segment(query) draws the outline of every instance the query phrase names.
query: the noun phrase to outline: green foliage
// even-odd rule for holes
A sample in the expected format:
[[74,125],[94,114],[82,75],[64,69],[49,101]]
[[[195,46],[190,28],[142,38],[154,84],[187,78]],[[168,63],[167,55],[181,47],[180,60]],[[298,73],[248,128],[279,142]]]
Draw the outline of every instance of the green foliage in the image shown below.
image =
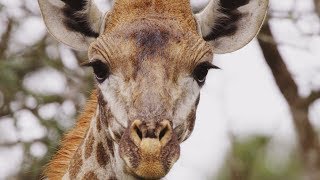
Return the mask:
[[[296,180],[300,180],[301,178],[302,169],[301,162],[298,157],[298,153],[294,151],[285,153],[290,158],[283,158],[279,155],[276,154],[270,150],[270,138],[262,136],[254,136],[242,141],[238,140],[234,140],[231,151],[225,166],[224,166],[218,179],[221,180],[281,180],[285,179]],[[279,165],[279,161],[281,161],[281,165]],[[272,156],[270,159],[270,152]],[[280,156],[278,159],[274,158]],[[284,148],[285,151],[288,148]]]

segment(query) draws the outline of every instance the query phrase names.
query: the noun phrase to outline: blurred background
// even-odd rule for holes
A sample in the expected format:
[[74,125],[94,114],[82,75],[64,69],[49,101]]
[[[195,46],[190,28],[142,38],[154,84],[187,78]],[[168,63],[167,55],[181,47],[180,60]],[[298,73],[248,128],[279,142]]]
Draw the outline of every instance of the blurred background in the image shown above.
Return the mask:
[[[271,0],[268,17],[259,35],[246,47],[234,53],[215,56],[214,63],[223,69],[219,71],[210,71],[207,82],[202,91],[202,96],[198,110],[196,126],[191,137],[182,146],[181,158],[166,179],[241,180],[291,180],[320,180],[320,144],[319,140],[320,118],[320,0]],[[0,166],[0,179],[40,179],[43,168],[56,151],[63,133],[72,127],[93,86],[91,71],[78,65],[86,59],[86,54],[78,53],[59,43],[48,34],[41,18],[36,0],[0,0]],[[101,10],[109,10],[111,1],[105,0],[96,0]],[[191,5],[198,10],[206,4],[208,0],[193,0]]]

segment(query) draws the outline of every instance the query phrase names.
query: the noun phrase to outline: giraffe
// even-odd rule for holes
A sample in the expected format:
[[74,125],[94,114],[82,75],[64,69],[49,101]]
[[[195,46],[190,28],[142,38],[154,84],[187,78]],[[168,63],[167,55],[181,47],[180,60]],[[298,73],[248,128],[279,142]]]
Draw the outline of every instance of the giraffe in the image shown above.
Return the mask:
[[212,64],[213,55],[236,51],[250,42],[257,34],[265,18],[269,0],[210,0],[207,6],[201,11],[195,15],[192,11],[189,0],[115,0],[112,9],[103,14],[92,0],[38,0],[43,19],[50,34],[58,40],[76,50],[88,52],[88,61],[84,62],[83,67],[92,67],[95,80],[96,88],[93,92],[78,120],[75,127],[66,134],[57,153],[48,165],[44,174],[47,179],[160,179],[165,177],[180,156],[180,144],[189,138],[192,132],[195,124],[197,106],[200,100],[200,89],[205,84],[206,76],[209,70],[219,68]]

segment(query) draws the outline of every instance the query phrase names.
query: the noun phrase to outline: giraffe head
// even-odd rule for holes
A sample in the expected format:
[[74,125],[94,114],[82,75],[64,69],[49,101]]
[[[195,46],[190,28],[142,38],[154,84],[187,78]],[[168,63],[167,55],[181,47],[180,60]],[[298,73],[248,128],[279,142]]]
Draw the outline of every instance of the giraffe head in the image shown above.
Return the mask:
[[268,0],[213,0],[198,14],[193,14],[188,0],[116,0],[112,9],[104,14],[99,11],[92,0],[39,0],[42,14],[49,32],[61,42],[68,45],[77,50],[88,51],[88,61],[84,65],[93,67],[95,79],[99,92],[99,110],[104,118],[101,118],[106,125],[102,130],[106,131],[119,146],[119,152],[128,173],[141,178],[155,179],[165,176],[179,157],[180,151],[180,143],[186,140],[192,132],[194,126],[197,106],[200,98],[200,89],[204,84],[208,70],[216,68],[212,63],[214,53],[228,53],[239,49],[251,41],[259,30],[265,17],[268,4]]

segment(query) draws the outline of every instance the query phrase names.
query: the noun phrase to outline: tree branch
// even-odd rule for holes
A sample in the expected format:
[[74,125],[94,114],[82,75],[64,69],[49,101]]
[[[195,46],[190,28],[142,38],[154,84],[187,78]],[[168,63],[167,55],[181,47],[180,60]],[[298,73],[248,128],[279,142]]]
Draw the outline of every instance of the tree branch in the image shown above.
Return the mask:
[[12,30],[13,25],[13,21],[12,19],[8,19],[7,29],[6,30],[1,37],[0,48],[0,58],[3,58],[4,56],[4,54],[7,49],[9,42]]
[[274,44],[275,40],[272,33],[268,21],[262,28],[261,30],[261,34],[263,34],[269,37],[270,41],[270,42],[262,40],[264,38],[258,38],[259,43],[262,49],[264,57],[274,76],[276,83],[278,86],[281,92],[289,103],[295,103],[296,100],[297,102],[298,94],[298,89],[296,84],[291,76],[291,75],[279,51],[278,50],[276,45]]
[[315,10],[315,11],[319,17],[320,19],[320,0],[314,0]]
[[302,46],[302,45],[291,43],[283,42],[277,41],[279,42],[275,42],[275,38],[274,40],[273,37],[271,37],[265,34],[261,33],[260,33],[258,37],[257,37],[258,39],[266,42],[269,43],[273,44],[277,46],[281,46],[281,45],[285,46],[289,46],[289,47],[301,50],[307,51],[309,49],[307,48]]
[[305,104],[309,106],[310,105],[316,101],[316,100],[320,99],[320,91],[312,91],[310,95],[306,98],[304,100]]

